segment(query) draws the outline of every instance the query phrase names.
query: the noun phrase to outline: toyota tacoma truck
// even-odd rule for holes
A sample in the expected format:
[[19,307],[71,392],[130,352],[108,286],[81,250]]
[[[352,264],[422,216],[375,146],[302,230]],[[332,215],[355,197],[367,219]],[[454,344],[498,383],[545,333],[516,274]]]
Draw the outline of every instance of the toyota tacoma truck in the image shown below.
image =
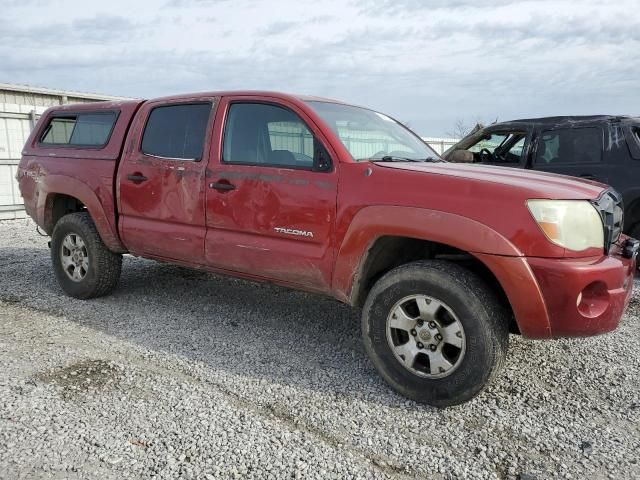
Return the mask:
[[616,329],[632,291],[638,242],[622,234],[623,208],[619,194],[604,184],[546,173],[529,172],[495,166],[453,164],[444,161],[415,134],[386,114],[328,99],[266,92],[237,91],[193,94],[162,98],[51,107],[42,117],[25,145],[17,176],[27,212],[50,238],[53,271],[64,293],[84,300],[111,292],[119,280],[123,253],[327,295],[361,309],[363,342],[374,366],[393,389],[412,399],[436,406],[455,405],[473,398],[494,378],[506,356],[509,332],[538,339],[601,334]]

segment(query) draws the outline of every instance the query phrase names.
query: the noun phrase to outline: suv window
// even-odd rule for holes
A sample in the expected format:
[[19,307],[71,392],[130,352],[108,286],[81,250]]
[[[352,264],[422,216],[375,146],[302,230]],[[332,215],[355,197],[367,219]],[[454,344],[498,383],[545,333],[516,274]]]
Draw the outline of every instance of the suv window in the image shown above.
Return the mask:
[[51,118],[40,139],[40,143],[47,145],[62,145],[92,147],[102,147],[107,143],[116,120],[117,116],[116,112],[86,112],[88,113],[74,114],[56,115]]
[[141,146],[141,151],[146,154],[163,158],[193,160],[201,160],[203,153],[204,141],[212,105],[208,103],[196,103],[160,106],[152,109],[147,121],[144,131]]
[[509,134],[503,133],[492,133],[487,137],[483,138],[475,144],[467,149],[474,153],[480,152],[481,150],[486,148],[492,152],[501,144],[505,141]]
[[560,129],[552,131],[544,131],[538,143],[535,162],[539,164],[580,163],[596,163],[601,161],[603,136],[599,128],[592,127],[588,128],[578,128]]
[[223,154],[223,162],[228,163],[279,166],[311,169],[314,165],[314,137],[305,124],[295,113],[285,108],[269,104],[237,103],[230,106],[224,131]]
[[[522,155],[526,140],[526,134],[519,132],[495,132],[480,140],[475,144],[467,149],[469,151],[475,154],[474,157],[477,157],[478,161],[484,160],[492,162],[513,163],[519,163]],[[483,150],[488,151],[490,155],[486,155],[484,158],[479,154]]]

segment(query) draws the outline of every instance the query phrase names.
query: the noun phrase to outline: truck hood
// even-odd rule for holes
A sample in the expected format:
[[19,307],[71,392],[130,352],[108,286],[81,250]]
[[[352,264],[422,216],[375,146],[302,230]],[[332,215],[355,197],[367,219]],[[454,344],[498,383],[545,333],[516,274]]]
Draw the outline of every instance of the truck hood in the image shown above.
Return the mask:
[[601,183],[568,176],[517,168],[475,164],[437,163],[398,162],[392,163],[376,162],[375,166],[385,168],[398,169],[435,175],[443,175],[482,182],[491,182],[529,191],[533,198],[566,199],[594,199],[599,197],[602,191],[608,187]]

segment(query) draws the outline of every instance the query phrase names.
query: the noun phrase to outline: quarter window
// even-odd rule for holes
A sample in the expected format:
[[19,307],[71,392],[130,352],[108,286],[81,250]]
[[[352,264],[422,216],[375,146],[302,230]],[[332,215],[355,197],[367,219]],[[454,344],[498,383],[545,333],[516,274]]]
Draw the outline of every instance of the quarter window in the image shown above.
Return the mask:
[[573,128],[571,129],[561,129],[543,132],[538,144],[536,155],[536,164],[542,164],[591,163],[596,163],[601,161],[602,151],[602,134],[599,128]]
[[314,156],[315,146],[314,137],[305,124],[296,114],[285,108],[266,104],[237,103],[230,106],[225,128],[223,148],[223,162],[230,163],[276,166],[311,169],[314,165]]
[[40,143],[47,145],[63,145],[87,147],[102,147],[107,143],[116,120],[117,116],[116,112],[88,112],[77,114],[68,114],[57,116],[53,116],[50,120],[41,137]]
[[143,135],[141,149],[143,153],[164,158],[192,160],[201,160],[203,153],[204,141],[211,109],[211,103],[194,103],[190,104],[170,105],[157,107],[152,110],[147,121]]

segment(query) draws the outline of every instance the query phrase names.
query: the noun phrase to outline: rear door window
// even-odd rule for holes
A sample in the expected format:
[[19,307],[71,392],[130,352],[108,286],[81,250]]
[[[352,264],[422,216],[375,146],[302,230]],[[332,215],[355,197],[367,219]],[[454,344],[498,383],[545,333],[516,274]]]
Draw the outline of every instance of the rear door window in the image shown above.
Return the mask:
[[148,118],[143,135],[141,146],[141,151],[145,154],[164,158],[188,160],[198,160],[202,159],[205,137],[212,104],[207,102],[205,103],[196,103],[160,106],[153,109]]
[[561,129],[550,131],[544,131],[539,141],[536,153],[535,163],[539,165],[597,163],[601,161],[602,157],[603,136],[601,130],[595,127],[577,128]]
[[103,147],[107,144],[115,123],[117,116],[117,112],[88,112],[87,113],[56,115],[52,116],[43,133],[40,138],[40,143],[45,145],[60,146],[71,146],[97,148]]

